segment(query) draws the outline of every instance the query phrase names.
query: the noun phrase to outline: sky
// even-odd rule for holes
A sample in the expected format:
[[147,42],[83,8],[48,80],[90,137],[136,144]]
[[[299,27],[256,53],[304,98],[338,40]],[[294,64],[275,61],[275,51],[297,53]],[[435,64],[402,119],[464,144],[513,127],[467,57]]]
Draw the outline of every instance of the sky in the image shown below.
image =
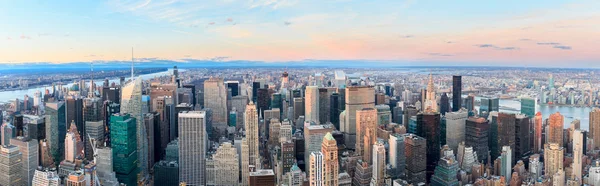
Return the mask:
[[455,65],[466,64],[520,66],[541,66],[600,67],[600,0],[489,0],[485,1],[475,0],[444,1],[438,0],[108,0],[104,1],[32,0],[0,0],[0,63],[18,63],[49,62],[56,63],[96,61],[101,62],[131,60],[132,48],[137,61],[168,60],[182,62],[194,60],[228,61],[241,60],[272,62],[281,62],[315,60],[333,60],[399,62],[406,62],[416,65],[426,65],[430,63]]

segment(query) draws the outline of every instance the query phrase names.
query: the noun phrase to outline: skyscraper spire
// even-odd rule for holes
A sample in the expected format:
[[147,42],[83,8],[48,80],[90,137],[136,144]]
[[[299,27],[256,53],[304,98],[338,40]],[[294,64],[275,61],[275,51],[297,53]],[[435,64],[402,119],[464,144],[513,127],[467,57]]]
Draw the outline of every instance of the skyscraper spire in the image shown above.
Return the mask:
[[430,72],[428,83],[427,90],[427,92],[433,92],[434,90],[434,86],[433,82],[432,73]]

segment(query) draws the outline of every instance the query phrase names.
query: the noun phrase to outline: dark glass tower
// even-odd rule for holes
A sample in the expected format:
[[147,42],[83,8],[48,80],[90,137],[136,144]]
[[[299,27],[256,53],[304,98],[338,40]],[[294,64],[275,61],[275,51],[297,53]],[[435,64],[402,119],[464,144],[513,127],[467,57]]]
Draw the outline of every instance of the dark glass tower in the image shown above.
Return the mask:
[[490,126],[485,118],[475,117],[470,117],[466,122],[466,128],[465,145],[473,147],[473,151],[477,152],[477,159],[487,164],[487,157],[489,150],[488,144],[488,140],[489,130]]
[[460,110],[461,106],[462,98],[461,100],[462,90],[462,77],[460,76],[453,76],[453,100],[452,111],[455,112],[459,110]]
[[339,101],[340,103],[339,97],[340,99],[339,93],[332,93],[330,97],[330,119],[331,123],[335,126],[337,130],[340,130],[339,118],[340,114],[340,110],[339,108],[340,104]]
[[443,93],[440,99],[440,111],[441,115],[445,115],[450,109],[450,105],[449,98],[446,93]]
[[138,169],[137,163],[138,159],[137,150],[136,123],[136,119],[127,114],[125,115],[116,114],[111,116],[111,133],[112,145],[113,161],[113,168],[116,174],[118,181],[127,185],[136,185]]
[[[497,121],[498,127],[498,148],[500,149],[504,146],[510,146],[511,149],[516,149],[515,126],[516,122],[516,118],[515,114],[501,113],[500,114],[499,112]],[[512,153],[512,164],[513,166],[516,162],[515,155],[517,153]]]
[[440,140],[441,130],[440,123],[441,121],[440,114],[436,112],[422,112],[417,115],[417,135],[422,137],[426,139],[426,147],[427,165],[426,174],[427,180],[431,180],[431,176],[432,176],[440,158],[440,149],[441,145]]

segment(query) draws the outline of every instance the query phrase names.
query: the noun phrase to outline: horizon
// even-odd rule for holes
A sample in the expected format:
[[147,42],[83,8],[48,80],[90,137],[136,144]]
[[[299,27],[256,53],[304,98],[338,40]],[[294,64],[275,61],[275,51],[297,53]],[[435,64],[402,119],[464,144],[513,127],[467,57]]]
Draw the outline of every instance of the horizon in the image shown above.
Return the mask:
[[600,15],[600,2],[591,0],[565,1],[558,0],[544,1],[493,1],[487,2],[469,1],[461,3],[424,0],[385,1],[381,0],[367,2],[351,0],[343,0],[323,2],[311,0],[306,1],[290,0],[229,0],[202,2],[183,0],[114,0],[95,2],[44,1],[26,0],[0,2],[0,18],[6,27],[0,31],[0,65],[54,63],[114,63],[130,61],[133,46],[136,63],[151,62],[185,62],[190,63],[213,62],[249,62],[270,64],[338,61],[369,64],[394,63],[411,66],[479,66],[565,68],[599,68],[600,53],[596,52],[594,46],[600,42]]

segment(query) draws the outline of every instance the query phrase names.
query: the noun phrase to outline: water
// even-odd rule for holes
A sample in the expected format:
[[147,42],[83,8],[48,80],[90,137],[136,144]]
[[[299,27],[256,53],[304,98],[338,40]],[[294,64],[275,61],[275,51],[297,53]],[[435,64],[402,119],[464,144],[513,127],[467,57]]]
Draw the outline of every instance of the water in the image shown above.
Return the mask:
[[[50,85],[43,87],[38,87],[26,89],[19,90],[5,91],[0,92],[0,102],[6,103],[17,98],[21,100],[23,100],[25,95],[27,95],[31,97],[33,97],[35,92],[39,91],[43,93],[44,93],[46,89],[48,89],[52,92],[52,87],[53,86]],[[141,75],[137,77],[141,77],[144,80],[152,79],[153,78],[162,76],[171,75],[172,70],[170,69],[166,71],[147,74]],[[118,84],[120,80],[119,78],[115,78],[113,79],[109,79],[109,83],[111,83],[115,82]],[[101,86],[104,82],[104,80],[103,79],[94,81],[96,84]],[[63,85],[63,87],[69,87],[73,85],[73,83],[69,83],[68,85]],[[126,81],[130,79],[130,77],[129,76],[126,80]],[[181,71],[183,70],[178,70]]]
[[[573,120],[578,119],[580,120],[580,128],[584,130],[589,130],[589,112],[591,112],[594,107],[577,107],[567,106],[545,105],[541,105],[537,104],[536,107],[536,112],[541,112],[544,120],[548,118],[552,113],[560,112],[564,117],[564,128],[568,128]],[[501,106],[509,107],[515,109],[520,110],[520,102],[515,100],[502,100],[503,99],[499,100],[500,107]],[[501,112],[512,113],[519,113],[519,111],[510,110],[506,110],[500,109]],[[480,107],[476,107],[477,111]]]

